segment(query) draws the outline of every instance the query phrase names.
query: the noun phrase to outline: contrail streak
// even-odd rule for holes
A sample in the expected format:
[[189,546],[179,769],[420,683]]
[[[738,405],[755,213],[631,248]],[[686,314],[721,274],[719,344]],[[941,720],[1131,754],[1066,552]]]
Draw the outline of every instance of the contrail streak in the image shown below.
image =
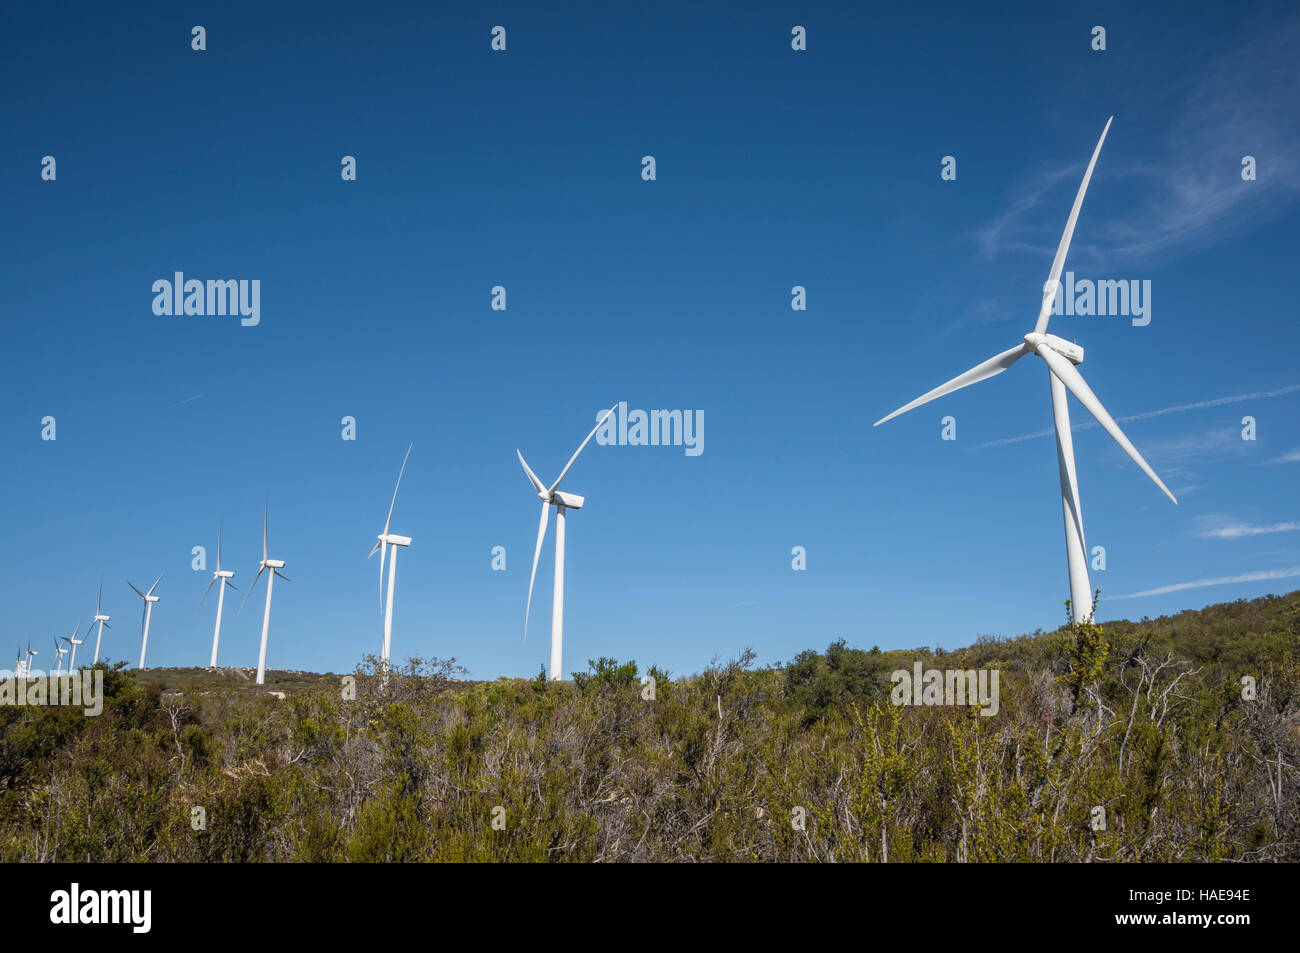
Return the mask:
[[1300,566],[1283,569],[1252,572],[1236,576],[1205,579],[1174,584],[1136,593],[1109,597],[1113,599],[1131,599],[1166,594],[1191,589],[1227,584],[1284,579],[1300,576]]
[[[1119,423],[1144,420],[1169,414],[1213,407],[1250,400],[1269,399],[1300,391],[1300,383],[1272,391],[1229,396],[1211,400],[1169,407],[1139,414],[1115,418]],[[1003,446],[1038,438],[1053,436],[1056,431],[1049,429],[1013,437],[990,441],[978,445],[973,449],[982,449]],[[1091,420],[1072,425],[1072,431],[1099,428],[1099,424]]]
[[1213,538],[1232,539],[1285,532],[1300,531],[1300,522],[1293,521],[1263,526],[1255,526],[1238,523],[1204,531],[1198,534],[1204,538]]

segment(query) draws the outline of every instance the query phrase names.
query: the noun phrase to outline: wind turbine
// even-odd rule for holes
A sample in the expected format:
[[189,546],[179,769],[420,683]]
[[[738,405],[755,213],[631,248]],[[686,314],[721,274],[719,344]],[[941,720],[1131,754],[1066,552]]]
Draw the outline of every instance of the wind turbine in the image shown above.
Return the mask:
[[995,376],[1031,352],[1042,358],[1048,367],[1055,428],[1073,620],[1080,622],[1092,618],[1092,595],[1066,391],[1074,395],[1140,468],[1177,505],[1177,500],[1122,431],[1075,368],[1084,360],[1083,348],[1046,332],[1064,263],[1087,187],[1113,117],[1107,122],[1088,165],[1069,216],[1045,286],[1035,329],[1024,336],[1023,343],[1002,352],[877,421],[875,426],[944,395]]
[[231,571],[221,569],[222,536],[222,521],[219,521],[219,536],[216,568],[211,581],[199,603],[199,608],[203,604],[212,587],[220,582],[216,618],[210,663],[210,668],[216,668],[224,598],[224,590],[228,586],[232,589],[238,589],[229,580],[235,574]]
[[280,571],[285,565],[285,561],[269,559],[267,553],[267,524],[269,516],[269,496],[264,514],[263,547],[263,556],[253,583],[241,603],[238,615],[254,590],[263,572],[269,569],[267,589],[256,683],[260,685],[264,684],[265,665],[274,577],[278,576],[286,581],[292,581]]
[[[383,532],[377,536],[378,541],[367,557],[371,558],[378,551],[382,557],[379,566],[380,606],[384,616],[384,634],[382,652],[382,666],[387,671],[390,655],[392,620],[395,583],[395,568],[398,547],[409,547],[412,541],[410,537],[400,536],[389,532],[392,515],[398,490],[411,449],[412,445],[408,445],[408,449],[400,470]],[[386,607],[383,593],[385,553],[391,548],[387,589]]]
[[107,624],[111,617],[102,613],[102,578],[101,580],[96,612],[91,624],[98,623],[99,627],[96,642],[93,664],[97,664],[99,659],[103,631],[105,627],[112,628]]
[[128,585],[142,598],[144,604],[142,622],[142,643],[140,659],[138,668],[144,669],[152,606],[159,601],[160,597],[154,596],[153,592],[165,574],[166,569],[146,592],[142,592],[128,581]]
[[25,666],[25,671],[28,677],[30,677],[32,670],[32,659],[39,654],[38,651],[32,649],[30,640],[29,638],[27,648],[27,656]]
[[[60,647],[60,640],[56,637],[54,640],[55,652],[57,656],[56,672],[54,673],[55,677],[60,677],[62,670],[61,666],[63,655],[67,654],[69,650],[65,648]],[[65,642],[68,637],[64,637]]]
[[21,645],[19,645],[14,673],[16,678],[21,678],[25,677],[25,666],[23,656],[23,651]]
[[75,670],[75,663],[77,646],[84,643],[84,639],[77,639],[76,637],[79,633],[79,622],[71,637],[66,639],[71,646],[71,655],[69,667],[69,675]]
[[531,470],[517,448],[517,454],[528,479],[542,501],[542,507],[530,580],[525,620],[525,639],[536,571],[548,523],[550,507],[556,506],[555,572],[554,581],[549,680],[558,681],[562,678],[562,647],[565,537],[565,517],[567,509],[580,509],[584,502],[584,497],[559,491],[558,487],[586,445],[617,407],[617,402],[601,418],[572,456],[552,485],[546,487]]

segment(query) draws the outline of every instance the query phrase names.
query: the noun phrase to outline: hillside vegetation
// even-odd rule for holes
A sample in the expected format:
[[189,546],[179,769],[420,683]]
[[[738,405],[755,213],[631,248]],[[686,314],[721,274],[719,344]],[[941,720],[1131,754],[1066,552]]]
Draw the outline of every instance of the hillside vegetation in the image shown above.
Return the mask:
[[[99,718],[68,708],[0,707],[0,861],[810,861],[1300,861],[1300,652],[1300,592],[1148,620],[1081,625],[1009,639],[984,638],[958,651],[856,649],[841,642],[759,669],[750,652],[687,678],[602,658],[564,684],[534,680],[460,681],[454,660],[413,660],[383,679],[372,657],[352,677],[269,671],[266,688],[254,686],[247,670],[105,670],[106,703]],[[915,663],[942,670],[998,669],[998,713],[987,717],[972,707],[893,705],[890,674]]]

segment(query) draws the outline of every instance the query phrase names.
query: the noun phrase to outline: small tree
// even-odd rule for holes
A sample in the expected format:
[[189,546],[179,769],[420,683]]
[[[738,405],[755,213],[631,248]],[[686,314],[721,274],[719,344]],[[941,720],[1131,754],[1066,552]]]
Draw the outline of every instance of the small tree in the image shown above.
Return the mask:
[[1094,622],[1100,589],[1094,593],[1091,612],[1084,620],[1074,620],[1072,611],[1071,600],[1064,601],[1067,614],[1067,630],[1073,638],[1073,643],[1067,650],[1069,665],[1067,672],[1057,677],[1056,681],[1069,687],[1072,693],[1073,703],[1076,708],[1084,691],[1100,679],[1109,650],[1102,626]]

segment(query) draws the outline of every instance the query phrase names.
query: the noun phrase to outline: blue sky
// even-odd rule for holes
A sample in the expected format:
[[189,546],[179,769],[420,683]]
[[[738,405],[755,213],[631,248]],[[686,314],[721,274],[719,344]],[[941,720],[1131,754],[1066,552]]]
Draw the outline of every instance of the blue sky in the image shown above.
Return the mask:
[[[1,421],[2,626],[11,643],[48,641],[90,617],[101,574],[113,623],[104,651],[134,663],[139,651],[140,587],[167,569],[150,633],[150,665],[207,664],[214,603],[194,612],[211,574],[190,570],[192,546],[215,548],[218,518],[241,597],[257,566],[264,495],[271,494],[270,546],[293,581],[275,588],[268,666],[342,672],[381,644],[376,560],[368,561],[407,442],[415,443],[392,528],[415,539],[398,566],[394,655],[455,656],[477,677],[535,674],[548,655],[552,540],[544,551],[528,641],[521,630],[538,505],[513,452],[551,480],[608,403],[705,412],[704,453],[688,457],[681,447],[590,446],[563,486],[588,500],[568,521],[565,671],[603,654],[688,673],[751,644],[767,664],[841,637],[859,646],[966,645],[976,636],[1056,627],[1068,592],[1054,446],[1051,428],[1046,371],[1036,360],[874,429],[873,420],[1019,340],[1032,327],[1041,288],[1086,160],[1108,116],[1115,115],[1065,266],[1079,277],[1151,280],[1151,324],[1113,316],[1059,316],[1048,329],[1088,349],[1081,373],[1182,503],[1173,507],[1099,428],[1075,433],[1087,544],[1106,546],[1101,618],[1137,617],[1295,588],[1300,571],[1300,389],[1296,357],[1297,15],[1290,5],[1165,11],[1101,4],[872,12],[810,4],[658,4],[637,12],[537,5],[368,7],[154,4],[133,11],[12,8],[0,29],[4,87]],[[153,314],[151,284],[173,275],[260,280],[262,321]],[[261,589],[238,619],[228,602],[221,664],[256,665]],[[1269,573],[1280,576],[1118,599],[1170,586]],[[790,50],[792,25],[807,26],[808,51]],[[507,27],[507,52],[488,49],[495,24]],[[340,180],[341,156],[357,157],[357,181]],[[807,311],[791,311],[791,286],[807,287]],[[206,26],[207,51],[190,50],[192,25]],[[1258,180],[1241,180],[1241,156],[1256,156]],[[957,180],[940,181],[942,156],[957,158]],[[1107,51],[1089,49],[1095,24],[1107,27]],[[957,418],[957,441],[939,439],[943,416]],[[492,286],[507,288],[507,311],[490,309]],[[806,547],[807,571],[791,570],[791,547]],[[496,545],[507,547],[507,572],[489,568]],[[657,181],[640,178],[645,154],[656,156]],[[357,440],[340,439],[343,416],[357,419]],[[44,155],[56,157],[57,180],[41,181]],[[1257,440],[1240,439],[1244,415],[1257,419]],[[45,416],[56,418],[57,440],[40,439]]]

